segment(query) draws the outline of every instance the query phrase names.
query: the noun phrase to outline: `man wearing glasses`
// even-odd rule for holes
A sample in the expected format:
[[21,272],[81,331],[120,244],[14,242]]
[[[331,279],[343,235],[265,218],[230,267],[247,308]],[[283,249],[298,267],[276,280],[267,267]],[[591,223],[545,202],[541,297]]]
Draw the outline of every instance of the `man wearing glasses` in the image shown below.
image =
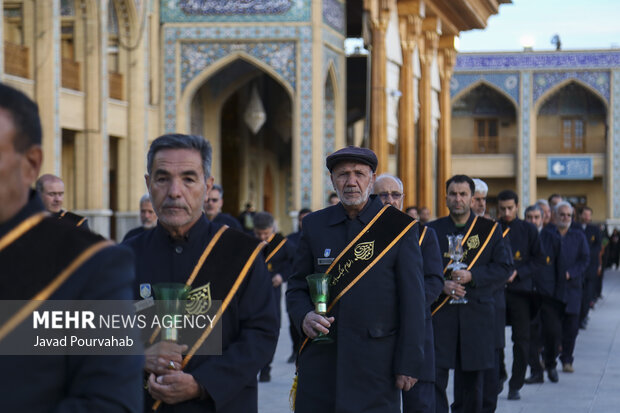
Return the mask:
[[214,184],[212,189],[208,192],[204,202],[204,210],[207,217],[211,222],[223,225],[227,225],[231,228],[241,231],[242,229],[239,221],[230,215],[222,212],[223,202],[223,196],[224,192],[222,187],[218,184]]
[[[426,303],[425,324],[424,361],[417,383],[411,390],[402,392],[403,412],[408,413],[412,412],[429,413],[435,412],[435,396],[434,391],[435,369],[434,345],[430,306],[439,296],[443,287],[442,260],[436,235],[433,229],[420,223],[413,227],[418,230],[418,236],[423,259],[425,299]],[[404,198],[402,181],[397,177],[387,174],[382,174],[375,181],[374,190],[384,205],[391,205],[400,210],[402,209]]]

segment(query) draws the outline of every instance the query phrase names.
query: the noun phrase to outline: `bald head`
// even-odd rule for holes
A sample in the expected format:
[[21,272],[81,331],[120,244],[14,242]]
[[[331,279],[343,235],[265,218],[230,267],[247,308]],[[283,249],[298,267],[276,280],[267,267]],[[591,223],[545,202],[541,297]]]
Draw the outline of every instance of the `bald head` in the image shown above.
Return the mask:
[[46,210],[52,213],[57,213],[61,211],[63,205],[65,188],[64,187],[64,183],[61,178],[51,174],[44,174],[36,181],[36,189],[42,200]]

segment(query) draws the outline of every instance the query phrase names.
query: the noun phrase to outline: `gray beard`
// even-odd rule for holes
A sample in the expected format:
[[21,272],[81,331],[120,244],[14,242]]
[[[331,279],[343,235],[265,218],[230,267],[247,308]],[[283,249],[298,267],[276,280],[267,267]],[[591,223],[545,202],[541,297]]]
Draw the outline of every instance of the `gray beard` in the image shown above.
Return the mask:
[[356,206],[361,205],[366,203],[370,195],[372,190],[372,186],[370,184],[367,188],[366,192],[362,194],[362,197],[357,201],[345,201],[342,193],[336,188],[335,189],[338,196],[343,205],[348,206]]

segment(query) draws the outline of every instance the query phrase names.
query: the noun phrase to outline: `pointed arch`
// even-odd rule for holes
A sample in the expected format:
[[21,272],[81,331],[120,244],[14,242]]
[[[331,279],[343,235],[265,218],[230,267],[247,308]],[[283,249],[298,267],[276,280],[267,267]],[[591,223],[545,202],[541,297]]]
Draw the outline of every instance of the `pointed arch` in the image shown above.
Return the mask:
[[295,100],[295,92],[292,86],[279,74],[269,65],[254,57],[242,51],[238,51],[228,55],[208,66],[188,83],[182,92],[177,103],[177,112],[176,121],[177,129],[182,132],[189,132],[190,108],[192,100],[197,91],[214,75],[235,61],[240,59],[256,67],[268,75],[284,88],[293,103]]
[[503,90],[492,83],[484,79],[479,79],[461,90],[455,96],[451,98],[451,107],[460,99],[464,97],[478,87],[482,85],[486,86],[490,88],[494,91],[499,93],[503,97],[510,101],[514,108],[516,113],[520,112],[519,111],[519,106],[515,99]]
[[605,108],[607,115],[609,112],[609,105],[607,101],[603,95],[597,90],[591,86],[577,78],[571,77],[566,79],[565,79],[551,87],[540,96],[534,105],[534,112],[537,116],[541,108],[548,99],[552,96],[557,93],[562,89],[572,83],[582,87],[595,96],[599,99]]

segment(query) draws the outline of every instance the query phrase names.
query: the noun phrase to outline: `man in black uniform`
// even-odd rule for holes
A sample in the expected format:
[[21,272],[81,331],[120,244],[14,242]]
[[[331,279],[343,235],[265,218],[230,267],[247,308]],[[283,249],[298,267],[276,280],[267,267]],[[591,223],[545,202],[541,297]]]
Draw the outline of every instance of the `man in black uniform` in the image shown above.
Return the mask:
[[[450,369],[455,369],[455,376],[453,412],[480,412],[482,408],[484,370],[495,368],[495,306],[493,292],[507,280],[510,261],[498,224],[482,217],[475,216],[470,209],[472,196],[476,188],[472,179],[464,175],[455,175],[446,182],[446,203],[451,214],[428,224],[436,231],[442,254],[446,278],[442,295],[434,304],[433,328],[435,335],[436,375],[435,387],[436,393],[436,411],[440,413],[449,412],[446,390]],[[464,252],[463,262],[468,268],[452,271],[447,268],[451,261],[448,251],[448,235],[463,235],[462,243]],[[449,300],[464,297],[469,301],[465,304],[449,304]]]
[[134,228],[127,232],[122,241],[126,240],[140,234],[145,231],[146,231],[155,227],[157,223],[157,217],[153,209],[151,201],[148,194],[146,194],[141,197],[139,207],[140,205],[140,220],[142,225],[138,227]]
[[272,357],[278,338],[277,320],[270,281],[261,254],[263,243],[242,233],[209,222],[202,212],[204,198],[214,182],[210,175],[211,157],[211,145],[200,136],[172,134],[159,137],[152,143],[148,153],[146,182],[158,220],[157,227],[125,242],[136,254],[136,283],[134,287],[135,297],[149,298],[151,284],[166,282],[186,283],[197,296],[207,291],[212,300],[222,301],[221,314],[218,318],[222,332],[222,355],[185,357],[181,353],[188,347],[169,341],[162,341],[147,348],[145,369],[148,375],[147,410],[154,404],[161,411],[206,412],[257,412],[257,373]]
[[[293,252],[293,256],[299,244],[301,237],[303,226],[302,220],[313,211],[308,208],[302,208],[298,214],[298,231],[290,234],[287,237],[288,242],[291,243],[291,248]],[[289,331],[291,338],[293,350],[287,361],[287,362],[292,363],[296,360],[301,344],[301,337],[294,325],[292,318],[289,313]],[[292,261],[291,266],[292,268]]]
[[535,226],[518,218],[518,196],[514,191],[504,190],[498,194],[498,203],[499,219],[502,229],[510,243],[514,264],[507,286],[506,295],[507,315],[512,326],[513,358],[512,374],[509,383],[508,400],[520,400],[519,391],[523,386],[527,369],[529,354],[530,322],[533,317],[531,310],[534,300],[534,277],[539,274],[545,261],[545,256],[541,248],[538,232]]
[[53,214],[57,218],[71,223],[76,226],[88,229],[88,222],[86,218],[72,212],[67,211],[63,209],[65,186],[61,178],[51,174],[44,174],[36,181],[36,189],[43,203],[46,210]]
[[[267,244],[263,252],[263,257],[268,271],[271,278],[275,309],[278,316],[278,328],[281,324],[281,310],[282,284],[287,281],[290,274],[293,255],[292,246],[282,234],[276,232],[275,221],[272,215],[267,212],[259,212],[254,215],[253,221],[254,225],[254,232],[256,237]],[[270,382],[271,360],[266,366],[261,369],[259,377],[259,382]]]
[[[303,336],[311,340],[321,332],[333,338],[334,343],[321,345],[308,340],[302,347],[298,360],[298,377],[295,409],[296,413],[345,411],[352,412],[381,413],[400,412],[400,390],[410,390],[421,373],[424,354],[425,306],[422,261],[414,219],[392,207],[383,205],[376,196],[370,195],[374,184],[377,159],[373,152],[364,148],[348,147],[337,151],[327,157],[326,164],[341,202],[311,214],[304,219],[302,236],[294,262],[294,271],[288,282],[287,304],[295,325]],[[315,312],[305,277],[314,273],[331,274],[326,317]]]
[[590,257],[588,266],[584,274],[584,282],[580,318],[580,328],[585,329],[587,325],[589,310],[594,305],[595,297],[595,287],[597,282],[597,278],[602,276],[602,269],[600,253],[602,245],[602,234],[598,226],[591,224],[592,218],[592,209],[587,206],[580,209],[578,226],[584,233],[588,242]]
[[561,326],[564,307],[559,291],[565,283],[564,277],[559,276],[557,270],[557,262],[560,252],[560,236],[554,230],[550,230],[554,225],[543,227],[544,218],[544,212],[538,203],[525,209],[525,220],[537,227],[542,248],[546,256],[544,265],[533,279],[536,293],[535,299],[537,303],[537,313],[531,325],[530,347],[529,365],[530,363],[531,376],[524,380],[526,384],[544,383],[543,368],[540,358],[541,353],[540,349],[544,348],[543,357],[544,367],[547,371],[549,380],[555,384],[559,379],[556,367],[556,360],[559,353],[561,338]]
[[[37,105],[20,92],[0,83],[0,269],[0,300],[29,300],[35,297],[41,300],[131,300],[131,284],[134,276],[131,251],[116,246],[97,235],[64,223],[46,213],[38,194],[30,189],[38,174],[42,163],[41,128]],[[60,356],[4,356],[0,358],[6,371],[0,379],[0,411],[7,412],[91,411],[110,412],[140,412],[142,407],[141,387],[143,358],[138,356]],[[13,331],[0,322],[0,342]]]
[[223,198],[224,192],[222,187],[215,183],[205,199],[204,206],[205,214],[210,221],[222,225],[227,225],[232,228],[242,231],[241,225],[237,219],[226,213],[222,213],[223,202],[224,204]]
[[[432,228],[419,224],[414,226],[418,231],[420,244],[423,260],[425,297],[426,306],[424,360],[424,366],[416,384],[411,390],[402,392],[403,413],[435,413],[435,396],[434,391],[435,369],[434,346],[433,333],[430,306],[437,299],[443,288],[442,261],[436,234]],[[404,197],[402,181],[397,177],[387,174],[381,174],[377,179],[374,186],[374,191],[385,205],[390,205],[402,211]]]

